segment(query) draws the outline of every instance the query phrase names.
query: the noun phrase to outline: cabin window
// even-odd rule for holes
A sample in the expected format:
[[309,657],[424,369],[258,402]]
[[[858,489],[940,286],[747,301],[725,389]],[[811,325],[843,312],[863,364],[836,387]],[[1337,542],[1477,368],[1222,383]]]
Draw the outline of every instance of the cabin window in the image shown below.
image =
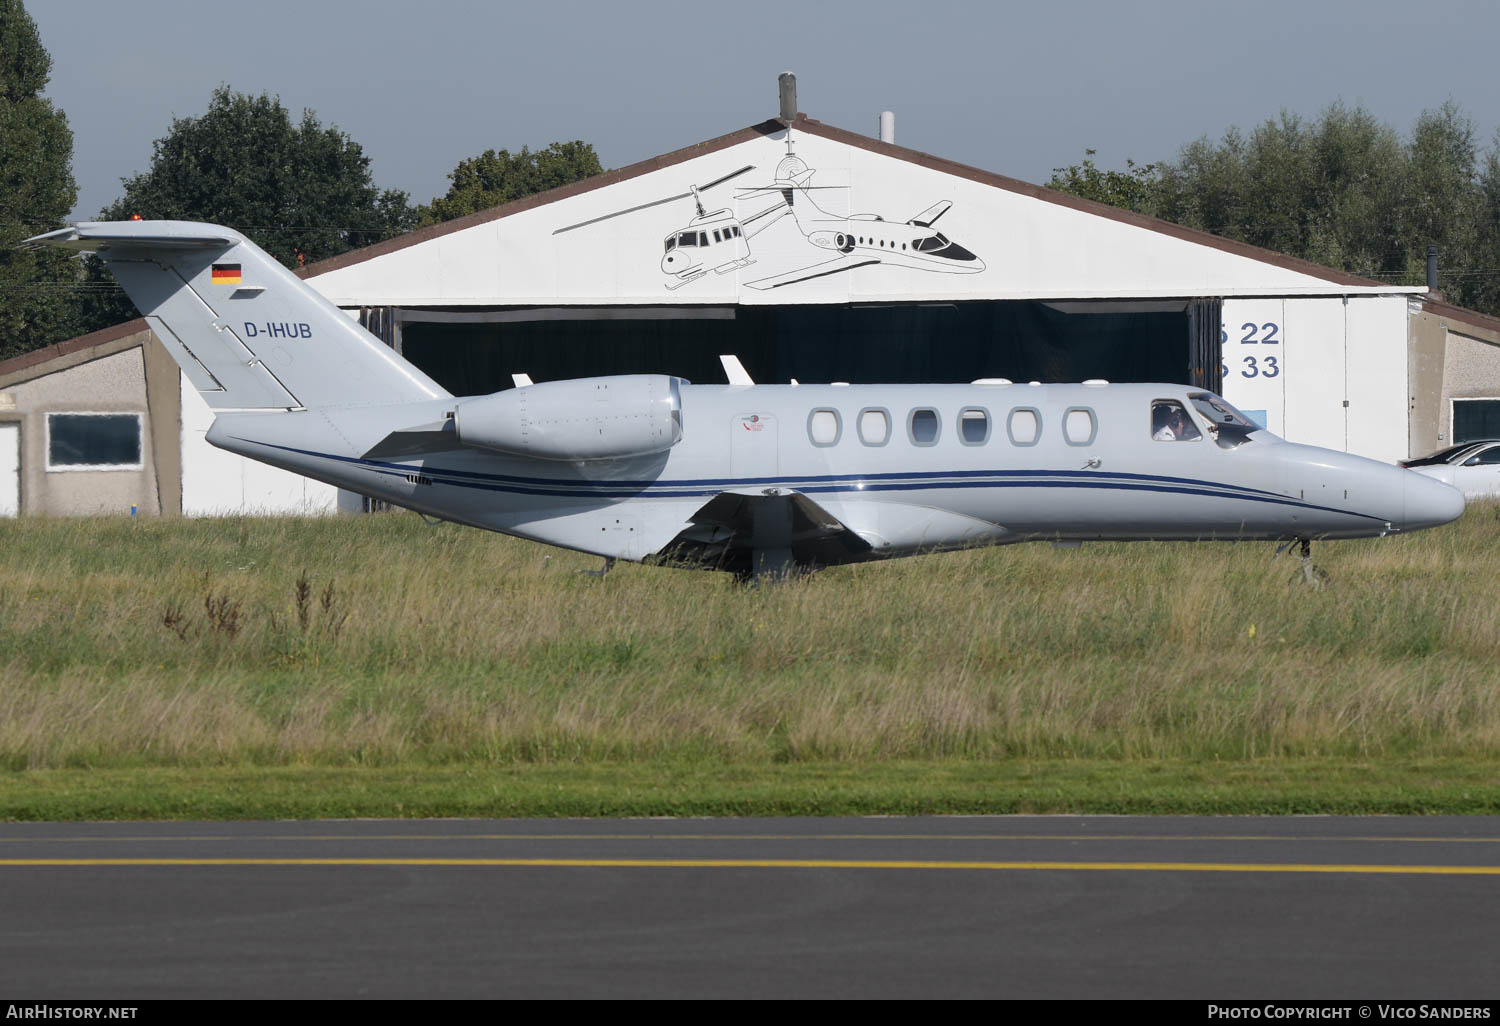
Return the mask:
[[1064,418],[1064,434],[1068,444],[1074,446],[1088,446],[1094,442],[1097,432],[1097,421],[1093,410],[1085,407],[1070,407],[1066,412]]
[[815,446],[826,447],[836,445],[841,436],[841,421],[836,409],[813,409],[808,420],[808,430],[810,439]]
[[688,232],[679,234],[677,244],[682,247],[697,247],[697,233]]
[[976,446],[986,444],[990,434],[990,418],[986,409],[974,407],[962,409],[959,418],[959,427],[960,441],[966,445]]
[[908,421],[909,436],[912,444],[919,446],[933,446],[938,441],[940,430],[940,419],[936,410],[929,408],[920,408],[912,411]]
[[907,248],[907,244],[903,242],[901,248],[904,252]]
[[707,232],[698,232],[699,246],[704,247],[709,245]]
[[1035,408],[1016,408],[1010,412],[1007,423],[1007,430],[1011,443],[1017,446],[1032,446],[1038,443],[1041,433],[1041,424],[1040,411]]
[[714,243],[722,242],[721,234],[719,230],[714,230],[712,234]]
[[73,470],[142,470],[142,415],[138,413],[57,413],[46,415],[46,469],[50,471]]
[[738,238],[742,236],[742,232],[740,226],[733,226],[731,230],[732,230],[734,237]]
[[1188,441],[1201,439],[1201,433],[1181,403],[1176,400],[1154,400],[1151,405],[1151,437],[1158,441]]
[[858,431],[862,442],[869,446],[885,446],[890,439],[890,415],[885,409],[867,408],[860,412],[858,420]]

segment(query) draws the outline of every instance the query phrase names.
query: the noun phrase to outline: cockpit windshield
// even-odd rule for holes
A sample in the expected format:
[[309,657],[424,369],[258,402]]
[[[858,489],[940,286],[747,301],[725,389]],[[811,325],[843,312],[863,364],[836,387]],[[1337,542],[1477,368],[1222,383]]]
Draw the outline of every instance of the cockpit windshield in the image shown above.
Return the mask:
[[1225,448],[1233,448],[1249,440],[1249,434],[1263,428],[1219,396],[1205,392],[1189,393],[1188,397],[1199,414],[1208,421],[1218,444]]

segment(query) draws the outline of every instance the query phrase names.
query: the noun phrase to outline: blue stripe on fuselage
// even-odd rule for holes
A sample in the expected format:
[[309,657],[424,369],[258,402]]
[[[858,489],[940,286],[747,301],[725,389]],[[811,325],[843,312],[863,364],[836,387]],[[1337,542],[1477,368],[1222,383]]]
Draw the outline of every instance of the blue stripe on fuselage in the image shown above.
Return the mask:
[[775,485],[810,494],[884,492],[984,488],[1083,488],[1171,493],[1252,501],[1352,516],[1384,523],[1382,517],[1308,503],[1247,486],[1157,475],[1051,470],[946,471],[777,477],[591,482],[515,476],[396,463],[325,453],[242,438],[238,440],[312,457],[360,466],[387,476],[400,477],[418,471],[440,485],[524,495],[600,499],[711,497],[728,489]]

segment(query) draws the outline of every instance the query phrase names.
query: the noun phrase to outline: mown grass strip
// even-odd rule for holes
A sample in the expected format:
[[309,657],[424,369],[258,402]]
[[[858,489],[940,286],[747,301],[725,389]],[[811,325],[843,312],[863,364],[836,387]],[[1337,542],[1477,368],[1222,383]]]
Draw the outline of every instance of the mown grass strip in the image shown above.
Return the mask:
[[1500,814],[1500,775],[1488,760],[1447,760],[1394,763],[1347,760],[1278,760],[1216,764],[1079,760],[990,764],[947,761],[730,766],[592,765],[525,765],[506,767],[298,767],[25,771],[0,775],[0,818],[11,820],[165,820],[466,817],[791,816],[1058,813],[1099,814]]

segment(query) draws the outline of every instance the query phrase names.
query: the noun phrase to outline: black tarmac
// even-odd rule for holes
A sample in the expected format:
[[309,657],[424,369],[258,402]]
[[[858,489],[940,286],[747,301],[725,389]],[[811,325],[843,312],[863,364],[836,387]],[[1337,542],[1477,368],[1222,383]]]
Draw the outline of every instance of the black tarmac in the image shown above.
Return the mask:
[[1049,816],[750,820],[340,821],[333,822],[0,824],[0,994],[26,998],[303,997],[1161,997],[1219,999],[1493,999],[1500,988],[1500,818],[1134,818]]

